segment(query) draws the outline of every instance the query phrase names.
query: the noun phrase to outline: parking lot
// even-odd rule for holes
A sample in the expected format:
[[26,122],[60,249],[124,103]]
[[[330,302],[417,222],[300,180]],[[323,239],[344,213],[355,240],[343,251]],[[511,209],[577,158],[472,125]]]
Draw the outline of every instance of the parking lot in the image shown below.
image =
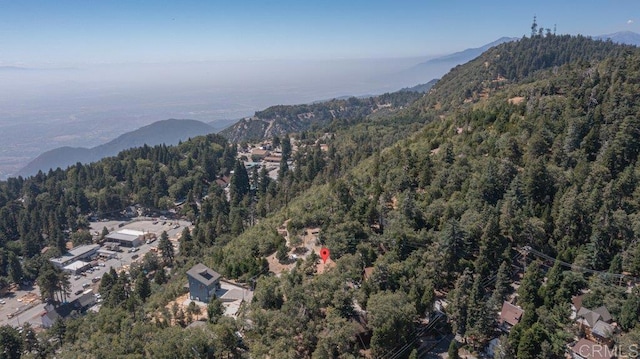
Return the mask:
[[[117,252],[116,257],[108,259],[99,259],[97,265],[78,275],[70,275],[69,279],[71,287],[67,300],[71,302],[88,290],[98,293],[99,281],[106,272],[112,267],[117,271],[128,268],[132,262],[142,260],[145,254],[158,246],[158,239],[149,244],[144,243],[134,252],[130,252],[129,248],[123,247],[121,252]],[[42,323],[40,317],[44,310],[44,304],[40,299],[40,292],[36,284],[16,290],[0,298],[0,325],[9,325],[18,327],[27,322],[39,327]],[[177,253],[177,240],[185,226],[191,226],[189,221],[168,220],[149,218],[143,218],[126,222],[120,221],[103,221],[91,223],[91,231],[100,233],[104,226],[111,231],[125,229],[137,230],[147,233],[156,233],[159,238],[162,231],[166,231]],[[125,224],[120,226],[121,222]]]

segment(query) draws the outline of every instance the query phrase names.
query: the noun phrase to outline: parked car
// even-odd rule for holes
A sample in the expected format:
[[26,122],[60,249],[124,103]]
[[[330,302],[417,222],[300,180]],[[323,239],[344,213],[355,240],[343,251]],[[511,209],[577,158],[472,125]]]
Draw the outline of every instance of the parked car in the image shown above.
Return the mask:
[[88,283],[83,283],[82,287],[85,288],[89,287],[91,285]]
[[79,295],[83,293],[83,290],[81,289],[79,290],[78,290],[73,294],[78,295]]

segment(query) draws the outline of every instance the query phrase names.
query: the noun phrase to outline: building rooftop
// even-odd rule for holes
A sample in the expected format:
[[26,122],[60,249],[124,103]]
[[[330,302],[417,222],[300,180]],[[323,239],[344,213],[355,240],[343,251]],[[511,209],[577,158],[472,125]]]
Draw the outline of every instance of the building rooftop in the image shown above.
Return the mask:
[[602,321],[608,323],[612,321],[612,317],[608,310],[604,305],[592,311],[586,308],[587,307],[582,307],[578,310],[577,314],[577,318],[583,318],[587,325],[592,328],[595,326],[598,321]]
[[64,267],[65,270],[74,271],[84,268],[88,264],[87,262],[78,260],[79,261],[74,261],[74,262]]
[[596,335],[597,335],[602,338],[611,338],[611,337],[614,332],[614,326],[601,320],[600,320],[596,322],[596,323],[593,327],[591,332]]
[[70,250],[69,251],[68,253],[73,256],[81,256],[91,251],[96,250],[101,246],[97,244],[90,244],[88,245],[84,245],[76,247]]
[[578,355],[579,357],[587,359],[610,359],[614,357],[614,350],[602,345],[593,342],[589,340],[583,338],[578,341],[575,345],[571,347],[572,352]]
[[505,322],[512,326],[518,324],[524,312],[522,308],[516,306],[504,300],[500,315],[500,322]]
[[600,320],[609,323],[612,321],[612,317],[607,308],[605,307],[607,306],[603,306],[599,307],[592,311],[600,315]]
[[572,303],[576,311],[580,310],[582,307],[582,301],[584,296],[583,295],[580,295],[572,297]]
[[244,300],[244,290],[237,288],[231,288],[233,289],[225,290],[220,290],[216,292],[216,296],[217,294],[222,292],[222,294],[218,297],[223,301],[227,301]]
[[68,261],[73,260],[74,256],[69,254],[70,253],[65,253],[59,257],[53,258],[50,259],[51,262],[61,265],[64,263],[65,263]]
[[92,251],[96,250],[101,247],[96,244],[91,244],[89,245],[84,245],[76,247],[63,254],[59,257],[50,259],[51,262],[56,263],[61,265],[76,258],[81,257]]
[[144,232],[136,230],[127,229],[123,229],[119,231],[116,233],[127,234],[125,235],[139,236],[144,235]]
[[219,280],[221,276],[220,274],[207,267],[203,263],[198,263],[189,270],[188,269],[187,274],[199,282],[207,286],[207,287]]
[[137,235],[128,234],[119,232],[115,232],[117,233],[112,233],[106,236],[108,237],[105,238],[121,241],[133,241],[139,238],[138,237]]

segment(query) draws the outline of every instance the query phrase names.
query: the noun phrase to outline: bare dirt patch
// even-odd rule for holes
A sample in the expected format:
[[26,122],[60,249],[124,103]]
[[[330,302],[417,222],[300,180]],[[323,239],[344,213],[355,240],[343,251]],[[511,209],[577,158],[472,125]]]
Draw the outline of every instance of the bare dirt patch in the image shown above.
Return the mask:
[[327,271],[336,266],[336,264],[333,260],[329,258],[324,264],[322,260],[319,260],[319,262],[316,266],[316,272],[317,274],[321,274]]
[[508,98],[508,103],[511,104],[515,104],[515,105],[519,104],[523,102],[525,98],[521,96],[516,96],[518,97],[513,97],[509,99]]
[[[183,295],[168,303],[165,307],[171,313],[173,309],[174,304],[177,304],[178,310],[181,309],[186,316],[188,306],[191,301],[189,298],[189,292]],[[187,325],[195,321],[208,319],[207,309],[206,305],[203,305],[197,302],[195,302],[200,309],[200,314],[192,314],[192,321],[186,323]],[[175,318],[172,318],[170,325],[177,325]],[[157,312],[157,319],[160,319],[162,316]]]
[[281,263],[276,257],[275,253],[266,258],[269,265],[269,271],[278,276],[285,270],[289,270],[295,266],[297,259],[307,259],[310,254],[314,253],[319,256],[320,254],[321,247],[319,243],[320,228],[305,228],[302,234],[293,236],[285,229],[288,219],[280,228],[278,232],[285,237],[286,243],[289,249],[288,255],[288,259],[285,263]]

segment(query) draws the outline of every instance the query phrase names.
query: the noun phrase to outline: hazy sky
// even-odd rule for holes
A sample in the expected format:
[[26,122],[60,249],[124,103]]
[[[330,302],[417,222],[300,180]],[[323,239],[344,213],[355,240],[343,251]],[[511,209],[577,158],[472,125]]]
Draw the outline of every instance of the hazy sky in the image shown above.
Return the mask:
[[255,1],[239,0],[178,1],[144,0],[119,1],[103,0],[0,0],[0,65],[37,66],[66,66],[101,63],[208,61],[212,60],[315,59],[389,57],[403,57],[445,54],[471,47],[477,47],[503,36],[519,37],[528,33],[533,15],[537,15],[539,24],[552,28],[556,24],[559,33],[597,35],[627,30],[640,32],[640,0],[534,0],[530,1],[392,0],[326,0],[318,1],[296,0]]

